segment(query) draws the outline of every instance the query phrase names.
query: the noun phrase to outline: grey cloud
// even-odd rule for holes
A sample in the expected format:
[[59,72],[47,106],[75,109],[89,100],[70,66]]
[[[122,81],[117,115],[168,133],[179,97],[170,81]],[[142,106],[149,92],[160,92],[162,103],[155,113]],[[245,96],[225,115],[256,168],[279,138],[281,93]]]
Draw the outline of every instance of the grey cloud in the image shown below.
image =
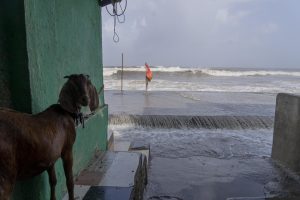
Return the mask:
[[[297,49],[290,49],[290,47],[300,45],[300,39],[294,40],[293,44],[287,40],[289,34],[295,36],[300,33],[300,28],[294,27],[287,27],[286,22],[296,21],[300,14],[294,10],[280,10],[283,5],[289,8],[293,8],[300,5],[299,1],[288,0],[290,4],[277,0],[268,0],[264,1],[252,0],[191,0],[187,1],[177,0],[128,0],[128,8],[126,12],[126,23],[117,25],[117,31],[120,37],[120,42],[116,44],[112,41],[112,27],[113,22],[112,18],[105,13],[105,9],[102,9],[103,23],[103,43],[104,65],[116,65],[120,64],[120,55],[123,51],[126,56],[126,63],[129,65],[141,65],[147,60],[150,64],[159,65],[207,66],[256,67],[275,66],[300,67],[300,56],[291,57]],[[282,51],[280,57],[277,50],[279,47]],[[281,19],[278,15],[284,16]],[[282,32],[283,24],[285,29]],[[286,52],[290,53],[288,56]]]

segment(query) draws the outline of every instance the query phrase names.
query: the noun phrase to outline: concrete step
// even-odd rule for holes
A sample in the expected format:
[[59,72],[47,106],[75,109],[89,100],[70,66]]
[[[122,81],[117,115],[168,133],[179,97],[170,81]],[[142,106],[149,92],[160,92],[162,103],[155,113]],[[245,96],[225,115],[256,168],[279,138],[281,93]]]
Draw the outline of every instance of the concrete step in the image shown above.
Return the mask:
[[[144,188],[147,182],[147,158],[143,154],[136,152],[116,152],[108,151],[104,153],[97,153],[94,159],[86,169],[82,171],[75,181],[75,195],[76,199],[93,200],[142,200]],[[68,196],[66,195],[64,199],[68,200]]]
[[131,142],[127,141],[114,141],[114,146],[113,151],[129,151],[130,146]]
[[149,144],[144,142],[145,141],[136,141],[132,142],[128,141],[116,141],[114,138],[114,134],[113,130],[109,129],[108,134],[107,140],[108,142],[108,150],[113,151],[124,151],[137,152],[141,153],[145,155],[147,159],[147,161],[149,161],[150,153],[150,146]]
[[141,153],[145,156],[146,156],[147,160],[147,163],[149,163],[150,153],[151,152],[150,149],[150,144],[148,143],[143,142],[145,141],[133,141],[135,142],[131,142],[129,147],[128,151],[132,152],[136,152]]

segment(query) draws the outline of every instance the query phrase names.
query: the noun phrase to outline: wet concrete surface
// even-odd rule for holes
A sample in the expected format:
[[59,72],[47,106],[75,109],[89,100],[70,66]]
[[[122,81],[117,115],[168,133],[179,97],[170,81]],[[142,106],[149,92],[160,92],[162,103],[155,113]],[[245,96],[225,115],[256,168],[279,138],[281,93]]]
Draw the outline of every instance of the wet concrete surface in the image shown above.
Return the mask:
[[276,99],[276,94],[256,93],[236,93],[214,92],[196,92],[170,91],[166,92],[162,91],[150,91],[146,93],[143,91],[125,91],[122,93],[119,91],[105,91],[105,99],[109,106],[109,114],[116,114],[122,113],[133,114],[158,115],[200,115],[204,116],[215,115],[249,115],[274,116]]
[[[233,198],[260,198],[283,197],[281,198],[292,197],[297,198],[299,194],[299,188],[294,187],[290,187],[290,184],[299,185],[294,181],[285,177],[268,159],[234,159],[226,160],[198,157],[190,159],[176,159],[176,161],[163,158],[154,159],[151,168],[152,173],[150,177],[153,181],[149,186],[151,191],[147,193],[146,199],[156,199],[153,197],[166,196],[173,196],[182,199],[192,200],[195,199],[215,199],[217,200]],[[167,177],[173,173],[176,177]]]
[[114,127],[116,140],[146,141],[150,143],[151,151],[149,170],[149,181],[144,199],[158,199],[165,200],[170,199],[199,200],[219,200],[231,198],[273,198],[277,197],[281,199],[300,199],[300,183],[290,177],[270,159],[272,140],[272,130],[267,129],[247,130],[224,130],[188,129],[184,130],[172,129],[168,130],[164,129],[154,129],[122,126]]
[[92,186],[88,191],[83,200],[125,200],[123,199],[129,200],[133,200],[133,196],[132,195],[133,191],[133,187],[124,187],[122,188],[118,187],[114,187],[96,186]]
[[[115,141],[142,141],[150,144],[151,150],[148,185],[145,193],[144,200],[206,200],[271,199],[300,199],[300,181],[291,177],[270,158],[273,138],[273,129],[219,129],[178,129],[170,128],[166,129],[132,126],[132,124],[116,124],[110,127],[115,132]],[[244,94],[224,93],[200,93],[154,92],[147,95],[141,92],[127,92],[123,95],[111,92],[106,95],[106,101],[109,105],[110,114],[116,114],[121,113],[150,115],[148,114],[193,115],[234,115],[273,116],[275,107],[275,94],[248,93]],[[183,97],[186,93],[190,97]]]

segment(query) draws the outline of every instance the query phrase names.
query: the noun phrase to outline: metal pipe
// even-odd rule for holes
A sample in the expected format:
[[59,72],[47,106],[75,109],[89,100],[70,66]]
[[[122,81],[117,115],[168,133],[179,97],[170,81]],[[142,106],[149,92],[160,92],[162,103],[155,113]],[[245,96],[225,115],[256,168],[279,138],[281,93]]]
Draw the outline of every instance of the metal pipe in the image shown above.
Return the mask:
[[122,65],[121,78],[121,92],[123,92],[123,67],[124,63],[123,54],[122,52]]

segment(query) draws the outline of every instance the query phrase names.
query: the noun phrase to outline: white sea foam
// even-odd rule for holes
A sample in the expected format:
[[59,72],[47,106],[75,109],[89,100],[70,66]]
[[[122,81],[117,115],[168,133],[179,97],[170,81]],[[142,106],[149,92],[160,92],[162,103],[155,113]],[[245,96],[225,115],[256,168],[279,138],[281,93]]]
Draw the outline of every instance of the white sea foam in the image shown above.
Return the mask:
[[208,69],[204,69],[200,71],[204,72],[203,73],[214,76],[231,76],[235,77],[242,76],[280,76],[300,76],[300,72],[294,71],[289,72],[285,71],[275,71],[257,70],[242,71],[228,70],[222,70]]
[[[210,85],[209,83],[199,82],[200,83],[192,82],[179,82],[163,80],[153,80],[149,85],[149,91],[192,91],[215,92],[250,92],[273,93],[285,92],[292,93],[300,93],[300,83],[296,84],[298,85],[288,84],[276,85],[264,83],[260,84],[249,85],[245,84],[239,85],[229,84],[223,86],[221,82],[219,85]],[[123,80],[123,90],[145,90],[145,82],[142,80]],[[110,80],[106,80],[105,83],[105,89],[110,90],[119,90],[121,86],[120,81]]]
[[103,68],[103,75],[106,76],[111,76],[119,70],[121,69],[117,67],[113,67],[115,68]]
[[[156,72],[180,72],[189,71],[188,69],[179,67],[180,66],[175,67],[171,67],[155,66],[156,67],[151,67],[151,71]],[[104,76],[110,76],[117,73],[117,72],[122,70],[121,67],[104,67],[104,71],[103,72]],[[145,67],[143,66],[138,66],[134,67],[125,67],[124,66],[123,71],[128,72],[145,72]]]
[[[253,70],[235,69],[231,70],[223,69],[207,69],[189,68],[177,67],[179,66],[169,67],[157,66],[151,68],[153,72],[153,78],[149,85],[148,89],[154,91],[194,91],[217,92],[250,92],[273,93],[285,92],[294,93],[300,93],[300,83],[299,79],[300,75],[300,71],[259,70]],[[126,74],[123,81],[123,90],[145,90],[145,82],[143,74],[135,73],[138,72],[145,72],[144,66],[139,66],[135,67],[124,67]],[[104,69],[104,73],[105,89],[110,90],[119,90],[121,87],[120,77],[114,76],[122,69],[118,67],[109,67]],[[160,74],[154,72],[166,72]],[[130,72],[135,72],[131,74]]]

